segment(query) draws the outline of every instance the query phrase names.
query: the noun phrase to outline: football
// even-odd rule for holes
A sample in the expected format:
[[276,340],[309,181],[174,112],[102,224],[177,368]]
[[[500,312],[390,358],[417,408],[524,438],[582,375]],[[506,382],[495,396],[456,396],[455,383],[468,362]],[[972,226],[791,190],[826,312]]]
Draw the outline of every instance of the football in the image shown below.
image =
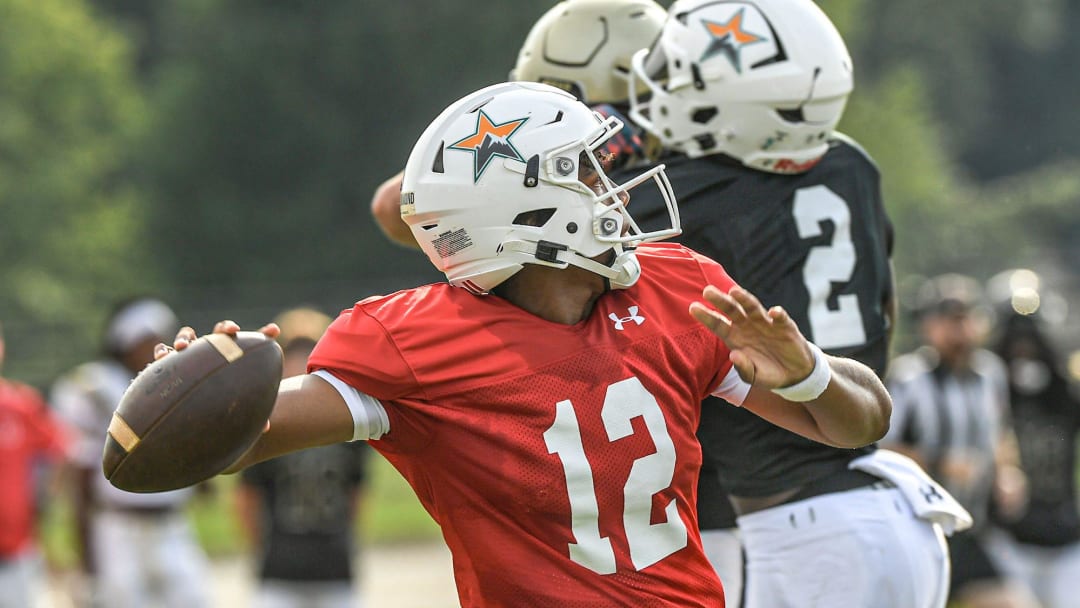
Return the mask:
[[282,373],[282,351],[276,342],[259,332],[242,332],[233,337],[225,334],[212,334],[200,337],[184,349],[156,361],[141,371],[124,394],[109,425],[102,462],[104,475],[113,485],[123,490],[142,493],[166,491],[189,486],[217,475],[241,457],[256,441],[264,429],[275,402]]

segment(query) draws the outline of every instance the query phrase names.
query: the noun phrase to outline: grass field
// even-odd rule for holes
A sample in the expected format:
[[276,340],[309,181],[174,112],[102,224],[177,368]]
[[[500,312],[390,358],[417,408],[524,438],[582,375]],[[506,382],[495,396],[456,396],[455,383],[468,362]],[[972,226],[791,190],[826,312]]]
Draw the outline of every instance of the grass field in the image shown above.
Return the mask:
[[[439,538],[439,528],[424,510],[405,481],[387,461],[374,452],[370,459],[370,485],[356,528],[359,541],[368,544],[388,544],[430,540]],[[245,549],[233,504],[233,491],[237,478],[233,476],[221,476],[210,481],[213,492],[193,503],[189,512],[200,541],[209,555],[216,557],[239,553]],[[46,509],[42,531],[44,547],[51,563],[59,567],[74,565],[76,558],[70,502],[58,498]]]

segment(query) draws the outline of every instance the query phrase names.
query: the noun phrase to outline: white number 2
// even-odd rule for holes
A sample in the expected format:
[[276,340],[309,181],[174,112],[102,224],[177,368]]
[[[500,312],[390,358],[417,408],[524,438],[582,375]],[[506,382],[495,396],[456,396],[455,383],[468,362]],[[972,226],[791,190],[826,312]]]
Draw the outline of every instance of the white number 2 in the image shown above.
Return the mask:
[[[674,498],[665,507],[666,522],[650,524],[653,495],[670,486],[675,470],[676,454],[663,414],[654,396],[650,394],[635,376],[609,386],[601,412],[601,417],[610,442],[633,434],[631,419],[641,415],[657,452],[634,460],[624,488],[623,524],[634,567],[638,570],[648,567],[687,545],[687,531]],[[557,402],[554,424],[543,434],[549,453],[558,454],[564,468],[571,511],[571,529],[575,542],[569,543],[570,558],[575,562],[600,574],[613,574],[616,570],[615,556],[610,539],[599,535],[599,512],[592,471],[584,451],[579,423],[571,400]]]
[[830,245],[814,246],[810,251],[803,269],[803,279],[809,295],[808,319],[814,343],[823,349],[848,347],[865,343],[866,337],[857,294],[840,295],[837,299],[838,307],[832,311],[827,304],[834,283],[844,283],[850,280],[855,268],[857,257],[851,238],[851,218],[847,202],[824,185],[797,190],[792,211],[800,238],[807,239],[822,235],[820,224],[822,220],[831,220],[835,228]]

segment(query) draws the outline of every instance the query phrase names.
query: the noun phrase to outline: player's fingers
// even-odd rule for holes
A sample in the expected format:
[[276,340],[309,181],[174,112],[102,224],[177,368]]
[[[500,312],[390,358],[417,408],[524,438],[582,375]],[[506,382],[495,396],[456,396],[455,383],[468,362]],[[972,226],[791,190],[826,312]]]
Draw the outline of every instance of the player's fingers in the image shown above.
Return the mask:
[[261,327],[259,331],[265,335],[270,338],[275,338],[279,336],[281,332],[280,327],[275,323],[269,323]]
[[709,284],[703,291],[703,297],[734,324],[746,318],[746,313],[740,304],[728,294]]
[[689,308],[690,314],[698,321],[704,325],[714,333],[722,338],[726,338],[730,329],[730,321],[718,312],[708,307],[700,302],[692,302]]
[[241,329],[238,324],[231,320],[223,320],[214,325],[213,333],[224,333],[234,335]]
[[756,378],[756,367],[751,359],[740,350],[730,351],[729,357],[736,370],[739,374],[741,379],[751,385],[753,385]]
[[175,350],[174,348],[162,343],[155,344],[153,356],[155,361],[169,354]]
[[195,330],[189,326],[184,326],[178,332],[173,343],[173,348],[176,350],[182,350],[188,346],[192,342],[194,342],[197,336]]
[[773,321],[775,323],[781,326],[794,325],[794,322],[784,308],[780,306],[774,306],[769,309],[767,314]]
[[758,320],[762,320],[766,318],[765,310],[758,298],[748,291],[740,287],[736,286],[730,290],[729,295],[741,306],[748,318]]

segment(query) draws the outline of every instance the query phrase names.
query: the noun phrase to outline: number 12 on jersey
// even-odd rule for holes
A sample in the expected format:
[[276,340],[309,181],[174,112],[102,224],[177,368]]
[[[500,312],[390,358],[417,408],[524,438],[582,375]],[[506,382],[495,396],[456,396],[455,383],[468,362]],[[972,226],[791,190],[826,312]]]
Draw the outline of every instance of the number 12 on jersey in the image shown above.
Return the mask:
[[[640,415],[656,448],[655,453],[635,459],[624,487],[623,526],[633,565],[638,570],[644,569],[687,545],[687,531],[674,498],[665,507],[666,522],[651,524],[653,495],[670,487],[675,472],[676,454],[660,405],[635,376],[608,386],[601,414],[608,440],[612,442],[632,434],[631,420]],[[600,536],[599,526],[600,508],[597,500],[593,472],[586,457],[577,415],[570,399],[557,402],[554,424],[543,434],[548,451],[559,456],[564,469],[571,512],[571,529],[575,542],[569,542],[569,554],[572,561],[601,574],[613,574],[616,570],[616,561],[610,538]]]

